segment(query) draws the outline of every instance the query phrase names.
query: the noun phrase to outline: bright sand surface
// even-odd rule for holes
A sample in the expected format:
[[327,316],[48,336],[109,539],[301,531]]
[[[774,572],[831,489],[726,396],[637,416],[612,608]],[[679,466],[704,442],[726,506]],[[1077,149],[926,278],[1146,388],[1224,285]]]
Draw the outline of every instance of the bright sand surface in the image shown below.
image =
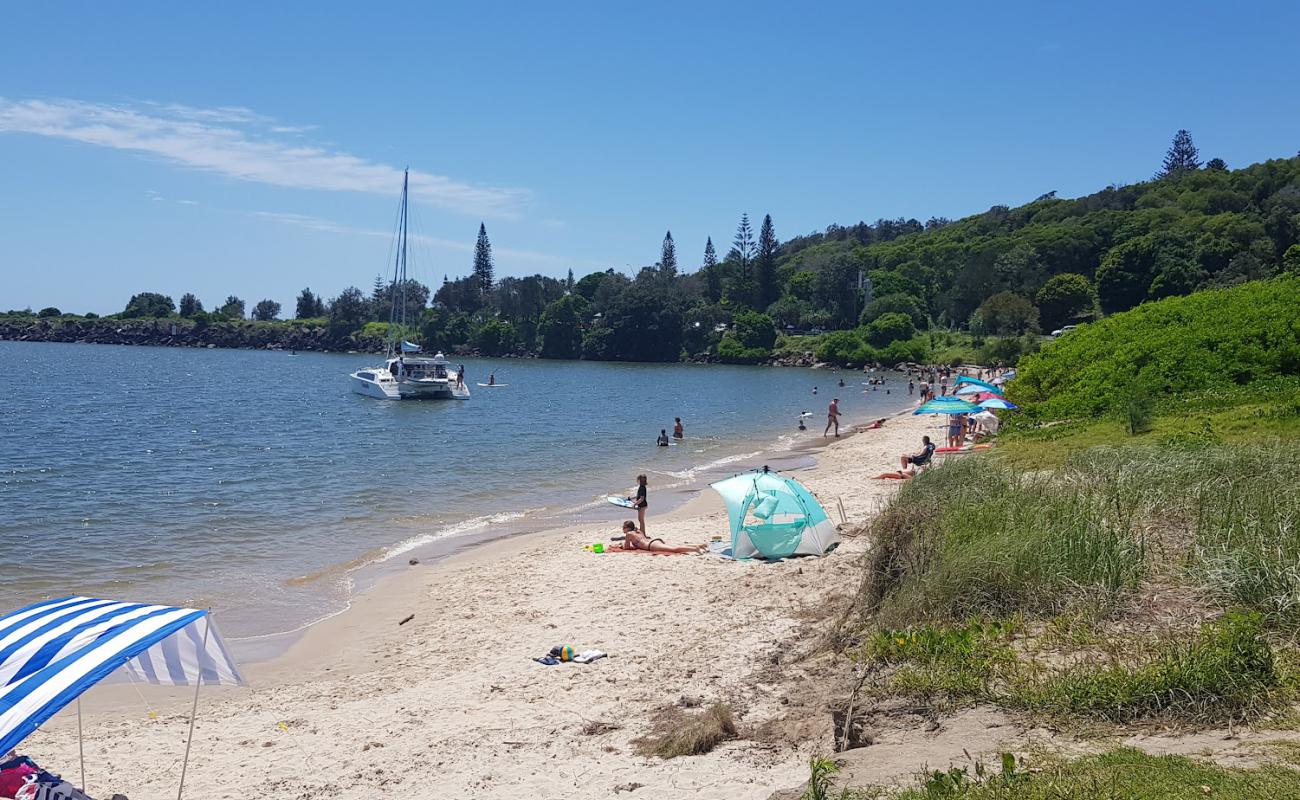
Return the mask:
[[[184,796],[194,798],[461,798],[608,797],[631,784],[641,784],[629,797],[761,798],[806,779],[809,755],[830,753],[829,713],[823,708],[809,720],[807,737],[764,737],[755,732],[790,712],[782,698],[809,680],[797,659],[783,660],[797,639],[805,643],[828,624],[818,610],[856,591],[863,538],[848,539],[831,556],[769,563],[737,562],[701,555],[592,554],[582,546],[617,534],[622,512],[612,508],[608,524],[539,532],[500,540],[384,580],[358,598],[348,611],[315,625],[282,656],[247,669],[252,689],[203,689]],[[121,791],[135,800],[175,796],[189,717],[189,692],[103,685],[83,698],[87,791],[97,798]],[[936,434],[934,418],[898,416],[881,428],[841,438],[818,452],[815,467],[794,473],[819,496],[835,522],[841,501],[851,529],[873,515],[901,482],[869,478],[897,466],[899,453],[916,451],[923,433]],[[667,760],[637,755],[632,741],[651,732],[656,714],[686,697],[733,704],[740,736],[703,755]],[[707,487],[681,508],[656,516],[652,486],[648,532],[673,544],[700,543],[729,533],[722,501]],[[46,767],[78,780],[76,717],[69,707],[19,748]],[[611,656],[591,664],[541,665],[530,659],[561,643],[604,650]],[[583,729],[598,721],[611,730]]]

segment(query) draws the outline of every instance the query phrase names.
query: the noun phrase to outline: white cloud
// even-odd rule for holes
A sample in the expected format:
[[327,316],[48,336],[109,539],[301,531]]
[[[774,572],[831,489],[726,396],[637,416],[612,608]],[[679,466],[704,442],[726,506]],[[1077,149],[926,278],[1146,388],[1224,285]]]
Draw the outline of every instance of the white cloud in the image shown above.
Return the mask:
[[[0,96],[0,132],[27,133],[151,155],[187,167],[247,181],[294,188],[365,193],[390,196],[398,191],[403,170],[336,150],[305,144],[299,134],[310,129],[283,125],[243,107],[195,108],[176,104],[142,103],[131,105],[108,105],[61,99],[12,101]],[[477,185],[440,175],[411,171],[411,198],[457,212],[493,217],[516,217],[532,198],[527,189]],[[293,142],[278,138],[280,134],[293,134]]]
[[[251,215],[261,219],[323,232],[381,238],[391,238],[394,232],[348,225],[312,216],[286,212],[254,211]],[[577,266],[594,264],[596,262],[587,262],[533,251],[494,247],[494,254],[510,260],[528,262]],[[408,238],[410,242],[458,252],[472,252],[474,248],[473,242],[453,240],[411,233]]]

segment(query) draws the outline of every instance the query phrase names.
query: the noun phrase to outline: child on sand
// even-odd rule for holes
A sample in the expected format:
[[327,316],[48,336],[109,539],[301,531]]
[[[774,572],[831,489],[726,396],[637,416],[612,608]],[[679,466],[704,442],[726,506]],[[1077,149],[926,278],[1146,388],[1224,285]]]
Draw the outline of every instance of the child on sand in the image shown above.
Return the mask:
[[638,487],[636,496],[634,502],[634,506],[638,512],[638,518],[640,529],[643,534],[646,530],[646,510],[648,506],[647,495],[647,477],[644,473],[637,476]]

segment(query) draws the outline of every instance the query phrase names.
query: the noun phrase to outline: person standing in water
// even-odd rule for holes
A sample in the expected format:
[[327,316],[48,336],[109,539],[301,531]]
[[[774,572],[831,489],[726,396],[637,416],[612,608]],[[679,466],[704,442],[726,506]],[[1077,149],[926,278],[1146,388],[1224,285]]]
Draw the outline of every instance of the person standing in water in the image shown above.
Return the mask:
[[666,447],[670,444],[666,429],[661,429],[661,432],[657,439],[657,446]]
[[828,409],[828,422],[823,436],[827,436],[833,425],[836,437],[840,437],[839,428],[839,420],[840,412],[838,406],[839,399],[834,397]]
[[684,438],[684,428],[680,417],[676,417],[673,434],[673,438],[680,440]]
[[637,476],[638,487],[634,502],[638,515],[639,528],[642,533],[646,533],[646,510],[648,506],[647,493],[647,477],[644,473]]

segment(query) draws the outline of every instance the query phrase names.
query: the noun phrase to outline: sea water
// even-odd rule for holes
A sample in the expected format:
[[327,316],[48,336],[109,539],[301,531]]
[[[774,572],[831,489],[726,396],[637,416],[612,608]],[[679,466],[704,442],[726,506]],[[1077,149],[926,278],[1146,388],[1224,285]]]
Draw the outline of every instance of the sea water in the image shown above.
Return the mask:
[[[627,512],[602,502],[606,494],[631,494],[637,473],[648,473],[651,516],[683,490],[821,436],[828,402],[838,395],[847,425],[897,412],[908,404],[905,386],[892,372],[886,385],[872,391],[861,372],[681,364],[666,365],[505,359],[463,359],[473,396],[469,401],[382,401],[351,393],[347,374],[379,360],[371,355],[0,342],[0,613],[39,599],[73,593],[214,608],[228,637],[245,638],[291,630],[343,607],[363,576],[416,557],[426,559],[487,535],[555,527],[581,520],[609,520],[612,530]],[[656,447],[655,438],[680,415],[687,437],[675,447]],[[805,433],[796,429],[802,411],[812,412]],[[478,388],[493,373],[504,388]]]

